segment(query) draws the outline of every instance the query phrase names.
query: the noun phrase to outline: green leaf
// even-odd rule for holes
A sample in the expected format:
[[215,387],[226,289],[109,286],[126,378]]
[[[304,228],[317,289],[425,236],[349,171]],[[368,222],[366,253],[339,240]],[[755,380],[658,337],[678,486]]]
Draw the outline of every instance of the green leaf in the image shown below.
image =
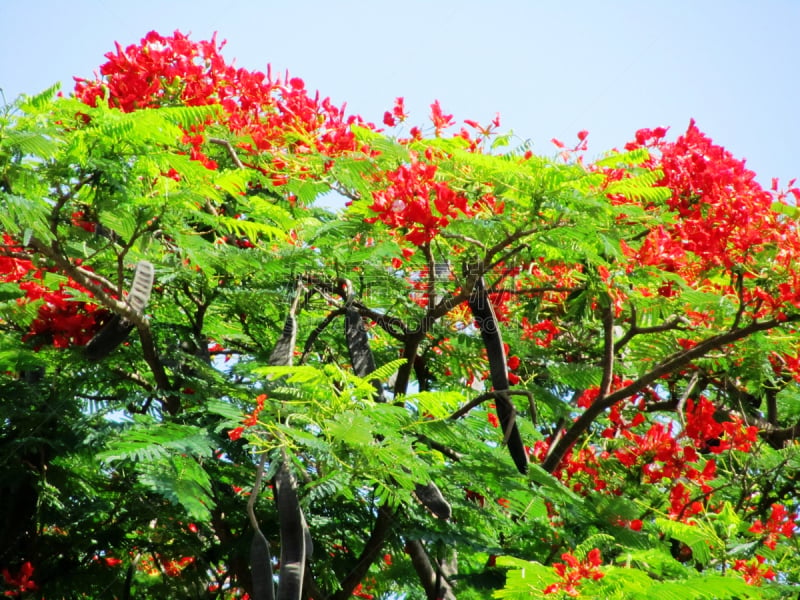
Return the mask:
[[369,446],[374,441],[370,420],[362,413],[358,411],[346,411],[336,416],[336,419],[331,419],[326,422],[326,431],[331,438],[349,445],[356,446]]
[[211,518],[211,510],[216,506],[211,496],[211,482],[208,475],[194,458],[181,455],[173,455],[169,461],[149,464],[138,467],[140,474],[139,479],[142,484],[171,501],[182,506],[186,511],[188,518],[207,523]]
[[679,522],[661,518],[656,518],[654,522],[665,535],[684,543],[692,550],[692,555],[693,559],[702,565],[707,565],[711,558],[710,547],[718,542],[712,531],[707,530],[700,525],[691,525]]

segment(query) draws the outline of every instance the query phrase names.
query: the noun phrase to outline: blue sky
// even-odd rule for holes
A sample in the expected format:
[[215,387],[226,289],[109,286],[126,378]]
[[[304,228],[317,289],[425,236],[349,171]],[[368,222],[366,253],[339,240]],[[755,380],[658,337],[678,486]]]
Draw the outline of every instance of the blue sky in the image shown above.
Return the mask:
[[89,77],[116,40],[125,45],[138,41],[148,30],[190,32],[195,40],[209,37],[215,31],[228,42],[223,54],[245,69],[264,70],[267,63],[303,78],[308,86],[377,124],[396,96],[405,96],[414,123],[424,124],[431,101],[439,99],[445,112],[486,123],[499,111],[504,130],[512,129],[520,140],[531,140],[538,153],[553,154],[552,136],[571,143],[580,129],[589,130],[590,156],[624,144],[641,127],[670,126],[673,137],[685,129],[691,117],[715,140],[746,161],[766,186],[776,175],[783,181],[800,176],[798,98],[800,70],[800,0],[723,1],[683,0],[641,2],[582,0],[565,1],[457,0],[351,1],[117,0],[0,0],[0,87],[9,101],[21,93],[35,93],[58,81],[71,90],[73,75]]

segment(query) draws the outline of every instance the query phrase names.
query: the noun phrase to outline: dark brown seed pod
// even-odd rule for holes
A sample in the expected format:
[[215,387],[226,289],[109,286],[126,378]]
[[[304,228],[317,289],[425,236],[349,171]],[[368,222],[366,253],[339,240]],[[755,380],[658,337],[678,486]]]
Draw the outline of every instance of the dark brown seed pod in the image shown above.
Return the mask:
[[486,349],[489,362],[491,383],[495,392],[497,414],[512,458],[519,471],[525,475],[528,468],[528,457],[515,420],[515,410],[508,394],[504,392],[510,388],[507,361],[498,322],[488,296],[482,276],[477,279],[469,300],[469,305],[480,331]]

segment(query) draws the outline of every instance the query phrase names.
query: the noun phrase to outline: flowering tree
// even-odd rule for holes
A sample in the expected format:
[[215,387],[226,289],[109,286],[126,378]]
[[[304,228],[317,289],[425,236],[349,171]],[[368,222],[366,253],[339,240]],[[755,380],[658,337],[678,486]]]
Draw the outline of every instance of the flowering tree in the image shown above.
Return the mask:
[[[221,43],[150,33],[139,43],[109,53],[95,80],[79,79],[68,98],[53,90],[6,105],[0,119],[0,362],[0,562],[5,596],[274,598],[466,598],[780,598],[795,593],[800,575],[796,532],[800,421],[800,293],[797,188],[761,187],[742,162],[714,143],[693,124],[671,142],[665,128],[638,131],[626,148],[589,160],[586,132],[546,157],[500,133],[500,122],[457,121],[434,102],[428,128],[410,127],[402,99],[375,125],[308,91],[302,79],[236,68],[220,56]],[[129,291],[135,265],[152,264],[156,277],[147,307]],[[343,198],[340,212],[317,207],[314,201],[331,193]]]

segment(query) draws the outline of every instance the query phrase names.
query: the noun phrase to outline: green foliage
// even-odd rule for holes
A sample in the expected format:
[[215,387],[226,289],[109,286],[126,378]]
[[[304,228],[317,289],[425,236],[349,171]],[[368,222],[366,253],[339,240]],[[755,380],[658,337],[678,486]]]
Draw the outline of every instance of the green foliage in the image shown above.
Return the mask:
[[[255,520],[274,549],[282,546],[272,480],[285,455],[296,479],[298,498],[315,546],[312,597],[345,598],[353,572],[376,598],[417,598],[425,559],[445,576],[457,554],[458,570],[447,575],[459,598],[558,598],[565,580],[553,565],[578,561],[600,577],[579,576],[578,598],[768,598],[796,592],[800,570],[795,538],[770,521],[774,504],[796,513],[797,446],[783,444],[800,415],[796,375],[787,367],[796,357],[796,299],[782,305],[780,319],[765,309],[794,277],[772,265],[781,252],[771,246],[729,267],[722,260],[684,270],[679,263],[703,258],[664,249],[663,263],[630,258],[651,242],[647,233],[671,227],[681,218],[653,153],[644,148],[607,155],[590,166],[509,149],[509,137],[494,136],[481,153],[463,137],[400,140],[357,124],[347,129],[364,148],[325,155],[324,143],[305,144],[311,133],[291,130],[269,151],[246,157],[252,137],[228,129],[221,106],[172,106],[128,112],[57,97],[57,87],[18,101],[0,114],[0,226],[5,235],[0,263],[0,513],[0,566],[36,562],[36,578],[47,597],[231,597],[251,585],[246,558]],[[436,166],[427,201],[445,186],[466,209],[450,214],[427,243],[409,244],[409,227],[385,225],[370,207],[393,183],[394,173],[414,163]],[[467,302],[476,276],[484,276],[507,349],[516,421],[532,461],[525,476],[514,469],[499,426],[482,341]],[[713,400],[717,426],[730,414],[762,426],[762,439],[733,440],[731,430],[689,435],[687,404]],[[354,374],[344,329],[345,309],[361,316],[377,368],[362,378]],[[82,346],[114,315],[135,325],[129,336],[102,361],[89,360]],[[156,281],[144,315],[132,315],[126,301],[134,266],[142,259],[155,265]],[[267,366],[292,305],[297,328],[290,366]],[[419,492],[434,483],[453,517],[435,518]],[[185,133],[207,126],[220,135],[195,147]],[[684,483],[693,514],[686,519],[671,492]],[[580,421],[604,401],[601,385],[618,400],[604,405],[572,440]],[[692,349],[721,335],[742,335],[694,356]],[[337,193],[349,202],[338,212],[316,206]],[[84,319],[66,342],[44,325],[71,326]],[[552,465],[548,456],[567,435],[568,448]],[[194,159],[200,150],[217,168]],[[781,219],[795,215],[781,204]]]

